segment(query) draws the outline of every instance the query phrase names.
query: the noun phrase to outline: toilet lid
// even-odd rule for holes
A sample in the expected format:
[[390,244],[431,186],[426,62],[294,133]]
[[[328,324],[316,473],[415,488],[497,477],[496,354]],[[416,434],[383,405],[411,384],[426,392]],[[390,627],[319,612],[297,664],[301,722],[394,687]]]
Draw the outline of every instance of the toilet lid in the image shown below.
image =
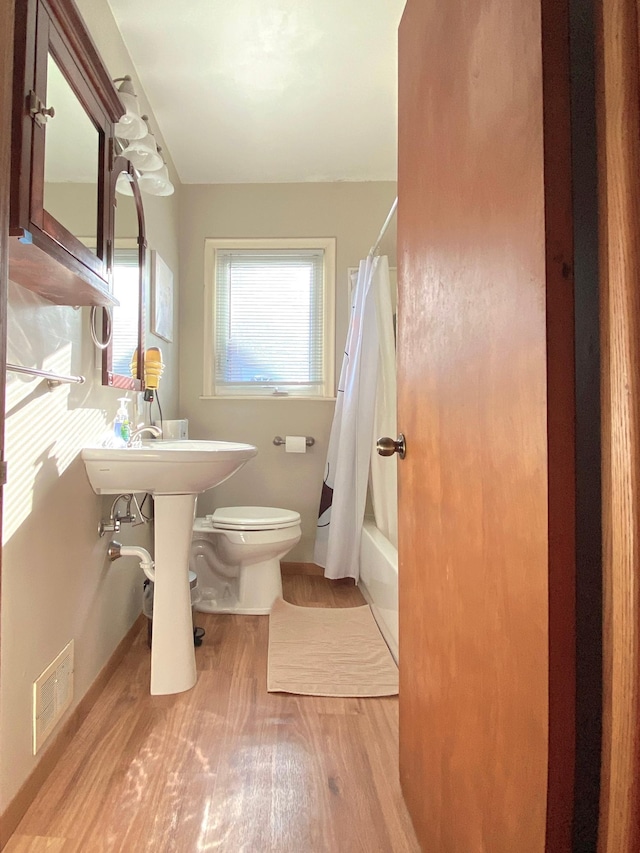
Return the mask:
[[225,507],[216,509],[211,517],[211,523],[213,527],[225,529],[264,530],[277,529],[294,526],[300,523],[300,516],[298,512],[280,508],[240,506],[236,507]]

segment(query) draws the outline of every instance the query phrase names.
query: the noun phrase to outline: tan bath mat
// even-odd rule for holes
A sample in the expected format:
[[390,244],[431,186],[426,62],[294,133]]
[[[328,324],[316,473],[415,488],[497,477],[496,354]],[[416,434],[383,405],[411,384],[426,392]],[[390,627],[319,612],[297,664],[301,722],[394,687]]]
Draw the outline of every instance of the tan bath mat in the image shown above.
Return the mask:
[[351,608],[320,608],[295,606],[279,598],[274,604],[269,619],[269,638],[267,687],[269,692],[285,692],[306,695],[342,697],[370,697],[398,694],[398,670],[368,605]]

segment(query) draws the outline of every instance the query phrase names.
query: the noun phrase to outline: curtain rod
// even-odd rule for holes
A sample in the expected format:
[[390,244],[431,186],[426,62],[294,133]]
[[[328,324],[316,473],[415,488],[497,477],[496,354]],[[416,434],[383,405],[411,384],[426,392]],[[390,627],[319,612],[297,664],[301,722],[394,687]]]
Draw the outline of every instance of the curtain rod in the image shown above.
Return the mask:
[[396,197],[387,216],[376,240],[369,253],[371,258],[376,252],[387,230],[391,220],[397,208],[398,198]]
[[6,370],[40,377],[46,379],[51,383],[61,383],[84,384],[86,380],[82,375],[77,376],[71,375],[69,376],[56,374],[48,371],[7,363]]

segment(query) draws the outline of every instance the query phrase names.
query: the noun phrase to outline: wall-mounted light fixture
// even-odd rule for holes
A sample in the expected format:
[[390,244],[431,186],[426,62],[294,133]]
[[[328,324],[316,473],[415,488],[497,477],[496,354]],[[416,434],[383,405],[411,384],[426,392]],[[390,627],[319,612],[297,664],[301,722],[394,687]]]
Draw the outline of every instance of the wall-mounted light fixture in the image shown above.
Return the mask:
[[163,164],[159,170],[143,172],[138,179],[138,183],[141,190],[151,195],[166,196],[173,194],[174,187],[170,180],[166,164]]
[[124,77],[115,79],[114,83],[119,83],[118,92],[121,100],[126,109],[125,113],[115,125],[115,134],[117,138],[124,140],[133,140],[143,138],[148,132],[148,128],[140,113],[137,97],[134,90],[130,75]]
[[[116,141],[120,148],[120,154],[130,161],[136,172],[140,189],[148,194],[166,196],[173,194],[174,186],[170,180],[166,164],[148,124],[148,117],[140,114],[138,103],[130,76],[121,77],[113,81],[120,84],[118,92],[126,111],[115,126]],[[116,191],[126,195],[133,195],[130,183],[119,178],[116,183]]]

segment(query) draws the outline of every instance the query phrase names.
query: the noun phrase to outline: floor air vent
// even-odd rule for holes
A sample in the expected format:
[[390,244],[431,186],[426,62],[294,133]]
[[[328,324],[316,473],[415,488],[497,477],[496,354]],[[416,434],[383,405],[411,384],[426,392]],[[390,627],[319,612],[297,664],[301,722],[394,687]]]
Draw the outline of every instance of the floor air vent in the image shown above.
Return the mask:
[[37,753],[57,723],[64,712],[72,702],[73,694],[74,650],[73,639],[45,670],[33,684],[33,755]]

